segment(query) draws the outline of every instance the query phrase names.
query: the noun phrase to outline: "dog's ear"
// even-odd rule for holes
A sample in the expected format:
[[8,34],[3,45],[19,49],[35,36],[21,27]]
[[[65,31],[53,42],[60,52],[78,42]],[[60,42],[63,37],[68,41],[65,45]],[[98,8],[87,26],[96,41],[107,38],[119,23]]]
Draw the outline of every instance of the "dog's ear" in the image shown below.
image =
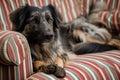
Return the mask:
[[29,16],[27,15],[28,11],[27,8],[28,10],[29,6],[27,3],[26,5],[21,7],[10,13],[9,17],[13,25],[13,30],[18,31],[22,31],[23,27],[24,28],[26,16]]
[[58,28],[59,27],[61,22],[62,22],[62,18],[59,12],[53,5],[50,4],[46,7],[48,7],[54,20],[53,24],[55,28],[56,26]]

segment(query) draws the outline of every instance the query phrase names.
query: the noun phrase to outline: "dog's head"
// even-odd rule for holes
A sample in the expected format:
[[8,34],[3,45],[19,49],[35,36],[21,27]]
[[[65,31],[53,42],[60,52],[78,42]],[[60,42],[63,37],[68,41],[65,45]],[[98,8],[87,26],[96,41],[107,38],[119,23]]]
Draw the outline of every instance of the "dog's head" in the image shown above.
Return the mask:
[[37,7],[26,5],[22,7],[17,9],[10,14],[10,19],[13,24],[13,30],[23,33],[28,39],[28,41],[35,42],[40,42],[40,43],[44,42],[48,42],[55,39],[52,38],[54,38],[54,34],[56,30],[59,26],[60,20],[60,16],[58,19],[59,14],[54,6],[50,5],[39,8]]

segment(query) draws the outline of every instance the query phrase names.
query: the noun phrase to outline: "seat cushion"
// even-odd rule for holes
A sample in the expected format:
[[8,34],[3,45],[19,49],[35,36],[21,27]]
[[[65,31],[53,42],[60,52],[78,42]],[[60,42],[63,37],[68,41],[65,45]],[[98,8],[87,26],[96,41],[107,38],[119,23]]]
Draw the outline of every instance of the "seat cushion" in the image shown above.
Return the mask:
[[66,72],[67,74],[65,78],[59,79],[57,78],[53,75],[48,75],[41,72],[36,73],[29,77],[27,80],[120,80],[120,75],[119,77],[120,73],[120,51],[108,51],[106,52],[100,53],[96,53],[84,55],[80,55],[80,57],[71,61],[70,64],[65,67]]

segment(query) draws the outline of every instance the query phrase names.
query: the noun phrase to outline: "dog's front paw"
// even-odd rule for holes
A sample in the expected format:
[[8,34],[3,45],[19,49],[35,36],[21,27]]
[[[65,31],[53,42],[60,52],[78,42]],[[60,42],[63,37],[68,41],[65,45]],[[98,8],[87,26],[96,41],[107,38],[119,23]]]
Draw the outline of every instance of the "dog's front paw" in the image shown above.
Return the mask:
[[56,70],[57,66],[55,64],[51,64],[47,66],[47,74],[54,74]]
[[64,78],[66,75],[65,69],[58,66],[57,65],[56,70],[54,74],[56,77],[60,78]]

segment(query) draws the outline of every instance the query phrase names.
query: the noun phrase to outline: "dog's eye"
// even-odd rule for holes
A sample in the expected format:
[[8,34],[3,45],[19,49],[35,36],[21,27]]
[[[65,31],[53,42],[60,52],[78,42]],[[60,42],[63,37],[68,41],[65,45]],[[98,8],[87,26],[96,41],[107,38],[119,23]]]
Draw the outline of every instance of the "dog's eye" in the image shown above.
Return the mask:
[[46,13],[45,17],[48,23],[52,24],[53,23],[53,19],[51,18],[49,14]]
[[46,18],[47,22],[49,23],[53,23],[53,19],[49,18]]

